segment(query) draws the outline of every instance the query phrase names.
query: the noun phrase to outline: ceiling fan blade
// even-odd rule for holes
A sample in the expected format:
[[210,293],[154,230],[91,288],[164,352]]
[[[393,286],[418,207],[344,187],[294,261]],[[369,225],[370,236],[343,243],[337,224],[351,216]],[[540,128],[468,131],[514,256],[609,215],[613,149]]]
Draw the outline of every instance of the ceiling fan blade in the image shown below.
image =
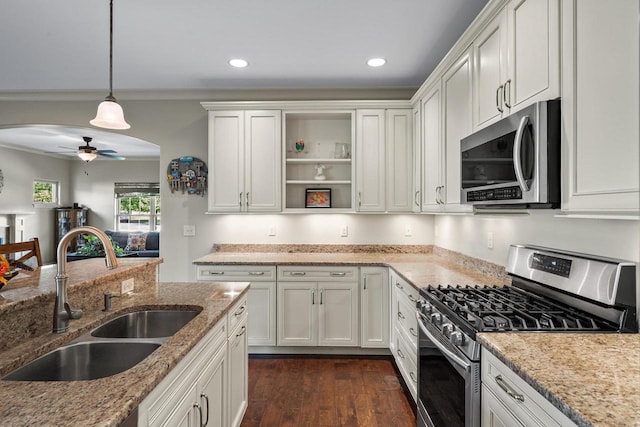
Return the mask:
[[109,149],[107,150],[98,150],[98,153],[101,154],[116,154],[117,152],[117,151]]
[[98,151],[98,155],[110,158],[116,160],[126,160],[126,158],[125,157],[112,154],[106,153],[102,151]]

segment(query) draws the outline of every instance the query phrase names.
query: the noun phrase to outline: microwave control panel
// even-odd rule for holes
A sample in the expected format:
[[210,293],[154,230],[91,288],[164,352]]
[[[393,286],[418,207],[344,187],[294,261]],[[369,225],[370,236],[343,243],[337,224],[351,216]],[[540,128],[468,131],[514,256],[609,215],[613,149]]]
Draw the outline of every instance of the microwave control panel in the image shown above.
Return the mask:
[[511,186],[511,187],[483,190],[479,190],[469,191],[467,194],[467,202],[476,202],[496,200],[513,200],[522,199],[522,189],[518,186]]

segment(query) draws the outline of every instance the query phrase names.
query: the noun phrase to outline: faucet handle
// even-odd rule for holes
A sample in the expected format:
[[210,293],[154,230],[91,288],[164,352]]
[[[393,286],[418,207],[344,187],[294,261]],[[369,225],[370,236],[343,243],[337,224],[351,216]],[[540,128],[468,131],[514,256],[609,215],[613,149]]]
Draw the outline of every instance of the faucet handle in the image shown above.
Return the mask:
[[69,319],[77,319],[81,318],[83,314],[83,310],[72,310],[69,305],[69,304],[65,302],[64,304],[64,308],[67,313],[69,317]]

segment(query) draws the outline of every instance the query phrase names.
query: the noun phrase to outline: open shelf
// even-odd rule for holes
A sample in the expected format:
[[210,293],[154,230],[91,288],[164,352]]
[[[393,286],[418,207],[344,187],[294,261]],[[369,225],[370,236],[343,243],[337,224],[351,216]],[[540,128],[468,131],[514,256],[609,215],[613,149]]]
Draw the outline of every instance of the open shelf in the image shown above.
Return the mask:
[[317,185],[321,186],[336,185],[350,185],[352,180],[293,180],[287,180],[285,184],[292,185]]
[[351,164],[351,158],[346,159],[328,158],[287,158],[286,161],[287,164],[319,164],[317,163],[324,164]]

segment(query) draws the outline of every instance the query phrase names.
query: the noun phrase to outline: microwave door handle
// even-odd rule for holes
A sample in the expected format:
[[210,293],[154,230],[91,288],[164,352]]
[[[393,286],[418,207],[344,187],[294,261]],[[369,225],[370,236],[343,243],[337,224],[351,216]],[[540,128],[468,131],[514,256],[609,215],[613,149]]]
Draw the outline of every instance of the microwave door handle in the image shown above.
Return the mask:
[[425,317],[420,311],[416,311],[417,322],[419,327],[431,342],[446,356],[457,365],[462,368],[466,372],[470,372],[471,368],[471,365],[447,348],[441,343],[438,340],[425,326],[422,321]]
[[529,116],[524,116],[521,120],[517,130],[514,143],[513,156],[513,163],[517,181],[523,192],[527,192],[530,189],[524,177],[522,169],[522,165],[520,160],[522,147],[522,143],[524,138],[525,130],[529,120]]

